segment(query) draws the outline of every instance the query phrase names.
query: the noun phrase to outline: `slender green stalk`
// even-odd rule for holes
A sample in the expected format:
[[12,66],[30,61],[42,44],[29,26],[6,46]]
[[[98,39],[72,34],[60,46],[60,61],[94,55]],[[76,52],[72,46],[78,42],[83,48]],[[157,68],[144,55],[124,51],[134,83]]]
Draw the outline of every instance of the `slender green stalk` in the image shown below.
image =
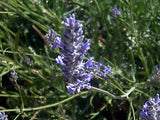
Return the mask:
[[110,83],[111,85],[117,89],[122,93],[125,94],[125,92],[115,85],[116,84]]
[[[42,58],[46,58],[50,60],[55,61],[55,59],[45,56],[34,54],[25,53],[25,55],[33,56]],[[5,51],[5,53],[9,53],[13,54],[13,51]],[[21,52],[14,52],[14,54],[19,54]],[[1,53],[2,51],[4,55],[4,50],[0,50]]]
[[136,120],[135,115],[134,107],[133,106],[132,101],[128,101],[130,102],[130,106],[133,114],[133,120]]
[[121,97],[120,96],[116,96],[112,94],[107,91],[94,87],[93,86],[91,90],[99,92],[105,94],[114,99],[121,99]]
[[15,95],[5,94],[0,94],[0,97],[14,97],[12,98],[21,97],[19,95]]
[[100,15],[102,13],[99,5],[98,4],[97,0],[94,0],[96,4],[98,12]]
[[20,111],[22,114],[22,111],[24,107],[24,101],[22,95],[21,88],[18,84],[16,79],[15,84],[19,93],[20,98],[21,102],[21,107]]
[[116,96],[105,90],[94,87],[93,86],[91,90],[99,92],[105,94],[114,99],[121,99],[129,96],[135,89],[135,87],[132,87],[129,91],[128,89],[127,93],[123,92],[124,94],[125,95],[117,96]]
[[18,118],[21,114],[20,112],[14,119],[15,120],[19,119]]
[[[87,91],[83,92],[82,92],[78,94],[73,95],[70,97],[59,102],[51,104],[38,107],[30,108],[24,108],[23,107],[22,112],[30,111],[34,111],[38,110],[45,109],[57,106],[64,103],[69,101],[81,95],[86,94],[89,92]],[[4,111],[5,112],[20,112],[20,109],[18,108],[16,109],[10,109],[4,110],[0,110],[0,112]]]
[[120,96],[122,97],[128,97],[130,93],[131,94],[135,89],[135,87],[133,87],[129,90],[128,91],[128,92],[123,95]]
[[14,12],[12,12],[0,11],[0,14],[14,14]]
[[152,97],[150,96],[146,93],[141,90],[140,90],[136,88],[135,91],[136,91],[145,95],[148,97]]

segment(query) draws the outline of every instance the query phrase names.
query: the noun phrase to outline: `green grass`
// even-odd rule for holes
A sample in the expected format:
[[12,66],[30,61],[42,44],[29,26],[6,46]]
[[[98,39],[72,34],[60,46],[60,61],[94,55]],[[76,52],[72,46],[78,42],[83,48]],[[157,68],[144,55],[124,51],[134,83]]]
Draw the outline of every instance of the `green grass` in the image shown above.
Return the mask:
[[[67,0],[48,0],[48,3],[44,0],[39,0],[39,2],[35,2],[34,0],[1,0],[0,3],[0,83],[0,111],[6,111],[9,119],[19,120],[24,119],[28,120],[32,118],[39,120],[46,119],[50,120],[55,119],[62,120],[70,119],[81,120],[85,119],[120,120],[117,118],[122,118],[128,120],[138,120],[143,104],[147,101],[149,97],[155,97],[155,93],[159,93],[159,88],[149,87],[150,83],[146,81],[155,73],[155,65],[160,65],[160,2],[157,0],[142,0],[138,1],[134,0]],[[55,59],[60,51],[55,49],[48,48],[44,41],[44,35],[47,33],[48,29],[54,29],[60,37],[64,28],[61,22],[72,13],[75,13],[76,17],[83,25],[85,38],[91,38],[91,48],[87,54],[87,58],[93,56],[97,62],[102,60],[107,65],[112,65],[113,77],[110,78],[110,82],[101,78],[93,80],[91,84],[94,86],[107,91],[116,96],[127,95],[119,100],[114,99],[106,94],[93,90],[87,91],[87,90],[75,95],[71,95],[68,93],[66,88],[67,80],[61,71],[61,67],[57,65]],[[113,18],[110,12],[115,5],[120,11],[122,15]],[[17,84],[15,84],[11,78],[10,72],[14,69],[18,74]],[[25,55],[29,57],[34,61],[34,65],[30,66],[24,62],[24,57]]]

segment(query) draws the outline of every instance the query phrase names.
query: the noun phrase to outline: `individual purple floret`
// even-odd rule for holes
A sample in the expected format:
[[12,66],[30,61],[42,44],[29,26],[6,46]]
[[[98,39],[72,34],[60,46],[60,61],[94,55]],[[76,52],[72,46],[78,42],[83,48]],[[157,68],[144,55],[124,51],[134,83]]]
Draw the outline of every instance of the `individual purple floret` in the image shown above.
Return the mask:
[[5,115],[5,112],[0,112],[0,120],[8,120],[8,115]]
[[45,36],[45,40],[46,44],[50,47],[58,48],[60,46],[61,42],[61,38],[57,36],[57,33],[53,30],[48,30],[48,32]]
[[18,78],[17,74],[14,69],[11,73],[11,76],[14,82],[15,81],[16,82]]
[[143,106],[140,117],[142,120],[143,118],[147,120],[160,120],[160,101],[159,94],[157,94],[155,98],[149,98],[149,99]]
[[33,60],[31,60],[28,56],[24,56],[24,60],[26,64],[27,63],[29,66],[33,65]]
[[[152,82],[152,81],[155,82],[160,82],[160,68],[159,70],[158,65],[155,66],[156,72],[152,77],[151,75],[151,78],[147,81]],[[157,85],[156,86],[157,88]]]
[[113,18],[116,18],[118,14],[119,16],[121,14],[119,10],[115,7],[114,6],[112,10],[111,11],[112,16],[113,14]]
[[[90,48],[90,39],[88,39],[86,43],[83,42],[84,38],[82,27],[82,24],[76,21],[75,16],[73,13],[70,17],[66,18],[62,23],[65,26],[65,30],[64,31],[61,39],[59,38],[60,41],[57,42],[57,35],[52,31],[53,32],[49,32],[53,34],[53,35],[50,34],[46,35],[49,39],[50,37],[47,36],[54,36],[52,39],[52,43],[54,43],[53,47],[57,48],[57,46],[61,48],[61,53],[63,53],[56,58],[56,62],[62,66],[64,66],[63,67],[62,71],[69,81],[68,82],[67,88],[69,93],[72,94],[78,93],[83,89],[88,89],[88,90],[92,88],[90,82],[94,77],[92,74],[94,73],[94,74],[105,77],[110,71],[110,68],[103,66],[103,63],[99,63],[97,66],[93,60],[93,57],[89,58],[87,62],[84,62],[84,58]],[[101,70],[102,66],[104,67],[104,71],[102,73]]]

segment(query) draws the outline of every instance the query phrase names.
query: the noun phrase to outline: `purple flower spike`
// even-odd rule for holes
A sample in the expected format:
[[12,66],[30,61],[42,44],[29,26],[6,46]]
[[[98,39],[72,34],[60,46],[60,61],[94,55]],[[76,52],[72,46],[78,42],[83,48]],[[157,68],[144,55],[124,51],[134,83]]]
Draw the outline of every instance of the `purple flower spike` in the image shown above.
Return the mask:
[[115,7],[114,6],[112,10],[111,11],[112,16],[113,14],[113,18],[116,18],[118,14],[119,16],[121,14],[119,10]]
[[89,38],[84,44],[83,39],[84,41],[83,28],[82,30],[83,25],[77,21],[76,22],[75,16],[76,15],[72,14],[62,22],[65,28],[62,35],[62,39],[61,40],[53,30],[49,30],[48,34],[46,35],[46,39],[47,43],[50,47],[55,46],[55,48],[58,47],[62,48],[61,49],[61,53],[63,53],[56,58],[56,62],[62,66],[63,66],[62,72],[63,72],[65,76],[68,80],[68,84],[66,87],[69,93],[72,94],[78,93],[82,91],[80,90],[87,89],[91,89],[92,87],[90,83],[90,81],[94,78],[92,74],[94,73],[94,74],[102,76],[106,76],[109,72],[106,70],[102,72],[101,69],[104,69],[105,66],[101,63],[100,62],[98,66],[93,60],[93,57],[89,58],[87,62],[84,62],[84,58],[90,48],[91,43]]
[[25,63],[26,63],[30,66],[34,65],[33,64],[33,60],[32,60],[27,56],[25,54],[24,59]]
[[142,120],[143,118],[147,120],[160,120],[160,102],[159,93],[158,95],[157,93],[155,98],[149,98],[149,99],[143,106],[140,117]]
[[45,41],[48,46],[51,47],[57,48],[61,46],[61,38],[57,36],[57,33],[53,30],[48,30],[48,32],[45,36]]
[[14,69],[11,73],[11,76],[14,82],[15,81],[16,82],[18,78],[17,74]]
[[[153,82],[151,81],[156,82],[160,82],[160,70],[157,64],[155,67],[156,71],[154,75],[152,76],[151,77],[148,81],[149,82]],[[158,85],[155,85],[155,87],[158,87]]]
[[5,112],[0,112],[0,120],[8,120],[8,115],[5,115]]

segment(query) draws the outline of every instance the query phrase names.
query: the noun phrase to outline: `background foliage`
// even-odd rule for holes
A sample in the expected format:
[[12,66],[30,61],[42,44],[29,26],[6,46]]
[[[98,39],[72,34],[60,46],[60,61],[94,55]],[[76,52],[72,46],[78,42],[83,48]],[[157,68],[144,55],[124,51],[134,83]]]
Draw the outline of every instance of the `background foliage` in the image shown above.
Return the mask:
[[[155,73],[155,65],[160,65],[160,2],[157,0],[76,0],[1,0],[0,3],[0,109],[8,114],[8,119],[24,119],[29,120],[36,119],[40,120],[43,119],[47,120],[56,119],[77,119],[81,120],[85,119],[114,120],[128,120],[139,119],[139,117],[142,106],[149,97],[154,97],[156,93],[159,93],[159,87],[149,86],[154,83],[146,82]],[[67,81],[66,79],[60,71],[61,70],[60,66],[56,64],[55,59],[60,51],[48,48],[44,41],[44,36],[49,29],[54,29],[60,36],[64,27],[61,24],[65,17],[68,17],[70,13],[75,13],[76,17],[83,25],[86,39],[90,37],[92,44],[87,57],[94,56],[96,61],[104,61],[105,65],[109,64],[112,66],[113,76],[109,82],[107,80],[95,79],[90,83],[94,86],[106,90],[115,95],[118,96],[128,93],[130,93],[128,96],[120,100],[115,100],[104,94],[90,90],[91,91],[84,91],[79,94],[74,95],[70,95],[67,91],[65,86]],[[110,12],[115,5],[120,11],[122,15],[113,18]],[[14,69],[18,74],[17,85],[11,78],[10,72]],[[31,66],[25,63],[24,56],[28,56],[35,63]],[[130,92],[132,87],[134,90]]]

